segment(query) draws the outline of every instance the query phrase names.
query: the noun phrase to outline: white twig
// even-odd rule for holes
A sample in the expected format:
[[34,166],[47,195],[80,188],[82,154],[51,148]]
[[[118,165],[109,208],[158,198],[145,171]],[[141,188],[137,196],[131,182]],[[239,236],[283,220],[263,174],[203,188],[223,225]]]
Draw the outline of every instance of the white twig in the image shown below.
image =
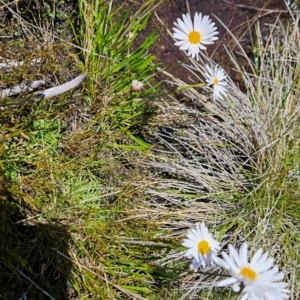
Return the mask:
[[[5,72],[11,72],[14,67],[18,67],[23,65],[24,63],[24,61],[11,61],[7,62],[1,62],[0,65],[0,70],[1,70]],[[33,59],[30,63],[30,65],[34,65],[35,64],[40,63],[41,60],[39,59]]]
[[66,92],[78,86],[79,84],[85,80],[87,76],[84,74],[82,74],[80,75],[74,79],[68,82],[58,86],[42,91],[44,92],[39,92],[35,93],[35,96],[39,98],[48,98],[56,96]]
[[13,96],[27,91],[29,92],[39,87],[40,86],[45,84],[45,81],[41,80],[35,80],[37,81],[32,81],[28,83],[22,83],[14,87],[2,90],[0,93],[0,98],[3,98],[9,96]]

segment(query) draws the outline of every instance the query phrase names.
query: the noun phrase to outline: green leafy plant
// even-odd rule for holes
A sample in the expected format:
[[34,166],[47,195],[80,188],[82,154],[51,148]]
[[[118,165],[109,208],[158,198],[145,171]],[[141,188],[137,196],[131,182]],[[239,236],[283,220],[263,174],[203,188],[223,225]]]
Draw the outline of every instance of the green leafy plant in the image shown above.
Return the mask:
[[[151,12],[158,6],[160,1],[145,1],[141,7],[136,10],[132,7],[125,7],[125,3],[118,7],[111,1],[96,0],[90,1],[79,0],[79,9],[81,29],[78,38],[78,43],[84,48],[84,67],[90,75],[88,100],[97,114],[95,118],[96,122],[110,123],[110,128],[119,127],[126,130],[144,122],[155,113],[155,107],[149,103],[149,96],[157,91],[157,84],[152,86],[151,79],[158,65],[154,63],[155,57],[147,51],[159,37],[155,31],[141,39],[140,34],[146,27],[151,16]],[[131,91],[132,80],[144,81],[145,90],[138,93]]]

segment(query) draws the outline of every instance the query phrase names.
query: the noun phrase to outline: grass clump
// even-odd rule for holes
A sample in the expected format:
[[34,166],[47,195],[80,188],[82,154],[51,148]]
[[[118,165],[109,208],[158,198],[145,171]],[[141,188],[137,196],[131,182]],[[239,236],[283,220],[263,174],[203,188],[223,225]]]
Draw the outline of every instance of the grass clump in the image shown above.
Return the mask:
[[[157,87],[153,86],[151,80],[157,67],[154,61],[154,56],[148,52],[149,47],[159,38],[155,30],[141,41],[136,39],[147,25],[152,11],[159,5],[160,1],[146,1],[137,9],[123,5],[116,7],[113,1],[79,1],[79,13],[81,28],[80,33],[77,37],[84,50],[84,69],[88,70],[91,79],[88,84],[89,93],[88,98],[93,110],[97,112],[96,122],[110,124],[110,128],[118,127],[124,130],[133,129],[138,125],[144,123],[155,112],[155,108],[149,102],[149,95],[156,91]],[[137,80],[145,83],[145,90],[140,93],[136,93],[131,90],[132,80]]]
[[[40,19],[31,24],[10,7],[9,12],[14,14],[19,22],[34,32],[39,28],[45,38],[51,36],[54,48],[68,51],[52,53],[49,45],[32,54],[42,58],[36,69],[30,69],[30,59],[22,66],[27,73],[22,72],[24,79],[28,73],[34,78],[40,76],[48,79],[47,84],[51,86],[62,83],[83,71],[87,73],[89,78],[83,89],[48,100],[32,103],[25,100],[25,105],[5,110],[1,118],[2,145],[1,152],[3,195],[1,202],[1,226],[3,233],[0,248],[1,297],[8,299],[22,298],[33,299],[81,299],[88,297],[95,299],[153,298],[156,288],[153,284],[155,280],[156,266],[151,264],[161,248],[157,247],[154,236],[159,232],[157,225],[142,217],[136,216],[134,209],[144,197],[141,187],[135,187],[135,182],[144,176],[140,166],[133,163],[144,156],[133,149],[145,149],[150,147],[135,136],[139,126],[156,110],[148,104],[148,95],[152,95],[158,88],[151,85],[151,77],[156,66],[153,62],[154,57],[146,52],[156,38],[156,33],[151,34],[141,45],[134,44],[135,38],[146,25],[153,10],[158,2],[146,1],[142,10],[123,12],[108,1],[96,1],[89,3],[78,1],[79,24],[82,36],[75,36],[76,46],[60,33],[47,35]],[[132,79],[143,80],[145,88],[142,92],[130,92]],[[3,80],[8,87],[19,83],[7,79],[15,80],[16,69]],[[84,47],[81,58],[76,55],[77,48]],[[74,62],[66,66],[66,57]],[[155,245],[143,243],[151,239]],[[23,43],[30,43],[25,35]],[[31,40],[38,43],[30,33]],[[66,36],[71,32],[66,30]],[[63,41],[65,48],[61,48]]]
[[[165,123],[160,125],[154,134],[158,146],[145,163],[159,172],[162,176],[155,176],[155,185],[149,187],[147,192],[151,195],[156,207],[170,219],[162,223],[163,228],[173,228],[172,232],[162,235],[167,239],[181,241],[184,233],[197,222],[205,220],[219,239],[223,237],[224,248],[228,243],[240,245],[245,239],[256,248],[261,247],[269,251],[286,275],[286,280],[290,282],[291,298],[295,298],[299,293],[296,282],[300,276],[296,266],[299,259],[299,219],[297,215],[299,207],[299,124],[299,48],[299,29],[292,19],[286,25],[279,21],[270,28],[270,34],[264,41],[258,26],[254,64],[248,59],[251,72],[244,70],[236,62],[236,68],[243,77],[247,91],[243,92],[228,78],[228,95],[222,99],[207,102],[207,93],[212,91],[207,85],[201,89],[193,88],[193,82],[190,89],[180,88],[188,86],[185,82],[164,71],[169,78],[168,82],[178,87],[181,92],[182,101],[175,97],[170,97],[174,101],[164,110],[169,112],[163,119]],[[181,282],[182,298],[192,299],[197,296],[207,297],[206,288],[213,289],[216,284],[215,279],[205,274],[184,274],[186,279]],[[203,55],[199,62],[192,60],[184,65],[196,79],[194,83],[203,82],[206,64],[212,62]],[[161,263],[169,267],[180,262],[182,251],[173,251]],[[209,297],[230,298],[218,290],[213,290]],[[235,60],[228,48],[228,53],[233,61]]]

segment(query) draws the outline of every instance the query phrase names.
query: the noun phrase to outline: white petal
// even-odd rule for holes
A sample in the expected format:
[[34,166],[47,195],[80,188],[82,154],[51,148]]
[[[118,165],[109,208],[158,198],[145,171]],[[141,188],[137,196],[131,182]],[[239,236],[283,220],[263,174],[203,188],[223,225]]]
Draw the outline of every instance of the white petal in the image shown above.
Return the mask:
[[249,300],[253,299],[248,297],[250,296],[248,294],[244,294],[242,298],[240,299],[242,300],[246,300],[251,299]]
[[[263,261],[260,265],[259,262],[260,260],[257,262],[256,267],[257,272],[260,273],[269,269],[272,267],[274,259],[272,258],[268,258],[264,263]],[[263,255],[264,256],[266,253]]]
[[233,260],[224,252],[222,252],[222,255],[225,261],[226,265],[228,265],[231,271],[235,270],[236,269],[236,265],[235,265]]
[[[173,34],[174,38],[180,40],[188,41],[188,39],[186,35],[184,33],[180,32],[176,32],[174,33]],[[176,46],[176,43],[175,44]]]
[[200,31],[198,25],[198,24],[202,22],[201,21],[200,17],[198,13],[195,13],[194,20],[194,28],[192,29]]
[[202,263],[194,259],[191,264],[190,267],[191,270],[194,270],[195,273],[199,268],[201,264]]
[[217,286],[220,287],[226,286],[230,285],[235,284],[238,282],[236,278],[232,277],[231,277],[229,278],[228,278],[217,283]]
[[193,30],[193,23],[189,14],[184,15],[183,13],[183,19],[186,26],[188,30],[188,32],[194,31]]
[[240,250],[240,263],[243,264],[243,265],[248,263],[248,247],[247,242],[244,242],[241,247]]
[[182,40],[183,41],[179,41],[175,43],[175,45],[180,46],[185,45],[185,44],[189,45],[190,44],[186,41]]
[[[190,31],[186,25],[182,20],[178,18],[177,20],[178,24],[177,24],[179,29],[183,31],[184,33],[188,34]],[[176,23],[175,24],[176,26]]]
[[223,268],[229,270],[230,268],[227,263],[223,260],[217,257],[214,257],[213,259],[214,263]]
[[240,264],[240,259],[238,254],[235,248],[231,245],[228,246],[229,250],[230,256],[236,264],[238,267]]
[[189,49],[190,48],[190,44],[188,42],[184,42],[186,43],[182,45],[181,44],[180,49],[185,51]]

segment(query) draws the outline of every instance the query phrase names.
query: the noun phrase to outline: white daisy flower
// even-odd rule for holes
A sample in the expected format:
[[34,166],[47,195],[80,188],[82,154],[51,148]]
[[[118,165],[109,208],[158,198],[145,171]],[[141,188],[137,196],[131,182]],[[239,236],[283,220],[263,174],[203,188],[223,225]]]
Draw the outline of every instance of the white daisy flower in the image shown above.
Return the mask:
[[246,242],[244,242],[241,247],[239,253],[237,251],[232,245],[229,245],[229,255],[222,251],[223,260],[219,258],[215,258],[215,263],[230,271],[232,277],[226,279],[218,283],[217,286],[221,287],[226,286],[231,286],[234,291],[238,292],[242,285],[243,291],[242,289],[243,296],[240,300],[281,300],[289,298],[289,290],[284,288],[289,284],[281,282],[277,282],[284,278],[284,274],[282,272],[278,272],[278,266],[273,267],[273,258],[268,258],[268,252],[264,253],[261,247],[248,263],[248,247]]
[[187,238],[183,241],[182,245],[189,248],[186,252],[184,256],[190,259],[193,259],[192,263],[189,267],[195,271],[197,271],[200,266],[204,268],[211,263],[213,263],[213,259],[214,259],[218,250],[220,250],[219,242],[218,242],[213,238],[211,233],[209,233],[207,228],[203,221],[200,228],[198,223],[196,229],[191,229],[187,234]]
[[178,40],[174,45],[180,46],[180,50],[188,50],[188,55],[198,60],[198,56],[200,49],[205,50],[207,49],[204,45],[214,44],[212,43],[219,38],[214,36],[219,33],[216,30],[215,23],[210,20],[208,16],[202,16],[202,13],[195,13],[194,20],[194,24],[189,14],[182,14],[183,21],[178,18],[176,23],[175,21],[174,23],[177,28],[173,28],[174,32],[173,34],[174,38]]
[[227,87],[226,89],[227,84],[225,80],[227,76],[226,75],[224,71],[221,67],[216,66],[209,67],[211,66],[206,65],[206,68],[208,72],[204,74],[206,78],[206,82],[213,85],[214,89],[214,100],[220,98],[222,98],[227,92]]

